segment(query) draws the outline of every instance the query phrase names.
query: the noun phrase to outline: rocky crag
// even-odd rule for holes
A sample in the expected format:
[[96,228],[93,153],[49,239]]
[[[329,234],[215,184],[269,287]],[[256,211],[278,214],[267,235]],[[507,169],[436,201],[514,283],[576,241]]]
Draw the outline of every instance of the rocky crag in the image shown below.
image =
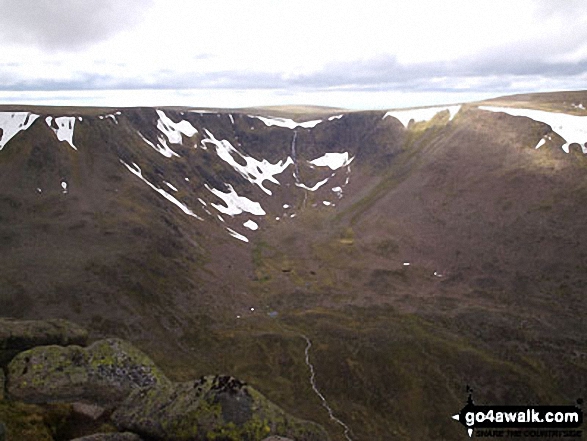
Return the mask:
[[155,440],[242,440],[289,439],[315,441],[328,440],[328,436],[321,426],[291,416],[247,384],[233,377],[217,375],[205,376],[195,381],[178,383],[171,381],[146,355],[126,341],[119,339],[105,339],[88,344],[87,333],[77,325],[63,320],[37,321],[19,321],[0,318],[0,344],[2,359],[0,374],[0,437],[2,441],[33,440],[138,441],[142,439]]

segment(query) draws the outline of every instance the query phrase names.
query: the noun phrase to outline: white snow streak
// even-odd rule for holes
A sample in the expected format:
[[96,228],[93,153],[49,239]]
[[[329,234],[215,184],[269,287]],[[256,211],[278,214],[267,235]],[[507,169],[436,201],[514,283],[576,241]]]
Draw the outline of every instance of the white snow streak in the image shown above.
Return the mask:
[[[244,242],[249,242],[248,238],[241,234],[240,234],[232,229],[227,227],[228,228],[226,228],[230,235]],[[250,309],[253,310],[255,309]]]
[[325,167],[326,166],[333,170],[337,170],[337,169],[350,164],[353,161],[354,157],[349,158],[348,152],[341,153],[325,153],[323,156],[310,161],[310,164],[321,167]]
[[293,120],[288,118],[270,117],[266,117],[249,115],[250,117],[259,119],[267,126],[274,126],[283,127],[287,128],[292,129],[299,127],[306,128],[312,128],[324,121],[321,120],[316,120],[301,122],[297,122]]
[[[265,180],[281,185],[274,176],[282,173],[293,161],[290,157],[275,164],[272,164],[264,159],[260,161],[254,158],[242,154],[232,146],[228,140],[217,140],[209,130],[204,130],[208,138],[202,139],[202,145],[213,144],[219,157],[233,167],[233,169],[250,182],[260,187],[267,195],[272,195],[272,192],[263,185]],[[245,161],[245,166],[239,163],[235,160],[235,156]]]
[[2,135],[0,138],[0,151],[18,132],[27,130],[39,116],[28,112],[0,112],[0,129],[2,129]]
[[53,117],[50,116],[45,119],[46,123],[56,135],[59,141],[67,141],[75,151],[78,148],[73,144],[73,140],[75,121],[76,117],[58,117],[54,119],[55,123],[58,127],[56,129],[52,127],[52,123]]
[[427,121],[433,118],[438,113],[442,111],[448,110],[450,114],[449,120],[450,122],[459,111],[461,107],[460,105],[456,105],[452,106],[436,107],[416,109],[400,110],[390,111],[385,114],[383,118],[390,116],[397,118],[406,128],[412,119],[416,122],[423,121]]
[[307,190],[312,192],[317,190],[321,187],[328,182],[329,178],[325,178],[324,180],[320,181],[313,186],[314,187],[309,187],[302,183],[298,182],[295,183],[296,186]]
[[257,223],[251,220],[247,220],[243,225],[247,228],[253,231],[255,231],[259,228]]
[[148,140],[139,132],[137,132],[141,139],[155,150],[164,156],[168,158],[175,156],[179,157],[180,156],[165,144],[162,146],[158,144],[156,145],[152,143]]
[[570,144],[575,143],[580,144],[584,154],[587,154],[587,120],[587,116],[578,116],[561,113],[549,112],[531,109],[484,106],[479,106],[479,109],[494,112],[501,112],[509,114],[513,116],[523,116],[550,125],[553,131],[559,135],[565,140],[565,144],[561,148],[568,154]]
[[342,118],[345,115],[341,114],[340,115],[332,116],[328,118],[328,121],[331,121]]
[[228,184],[229,192],[225,193],[219,190],[212,188],[205,184],[206,188],[221,199],[222,199],[226,206],[212,203],[211,205],[220,212],[232,216],[237,215],[243,212],[247,212],[256,215],[265,215],[266,213],[258,202],[255,202],[245,197],[238,195],[232,186]]
[[152,184],[146,179],[143,176],[140,168],[137,164],[133,162],[132,167],[130,166],[122,160],[119,161],[130,170],[129,171],[138,177],[150,187],[158,193],[178,207],[186,214],[200,220],[204,220],[198,216],[184,204],[168,193],[164,190],[159,188]]
[[170,183],[166,181],[163,182],[171,189],[176,192],[178,191],[178,189]]

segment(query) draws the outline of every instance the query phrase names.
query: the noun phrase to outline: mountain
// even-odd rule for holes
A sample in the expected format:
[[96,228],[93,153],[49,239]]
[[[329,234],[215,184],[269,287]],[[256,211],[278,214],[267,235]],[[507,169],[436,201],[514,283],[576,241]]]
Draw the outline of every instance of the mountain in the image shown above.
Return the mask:
[[587,164],[587,91],[502,97],[478,103],[391,111],[355,111],[300,106],[250,109],[0,107],[0,315],[28,319],[65,318],[85,326],[92,338],[125,337],[151,356],[177,382],[212,374],[227,374],[243,379],[293,415],[323,424],[333,440],[460,439],[464,429],[450,418],[463,407],[469,385],[478,404],[571,404],[587,393],[586,299],[587,273],[587,183],[584,178]]

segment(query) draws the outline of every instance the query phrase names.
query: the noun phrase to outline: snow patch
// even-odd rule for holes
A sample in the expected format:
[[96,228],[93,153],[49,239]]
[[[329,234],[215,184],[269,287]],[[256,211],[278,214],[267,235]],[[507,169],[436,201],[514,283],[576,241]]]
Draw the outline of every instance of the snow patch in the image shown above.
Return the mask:
[[247,220],[243,225],[247,228],[253,231],[259,230],[258,229],[259,227],[257,223],[251,220]]
[[191,137],[198,133],[197,129],[192,126],[192,124],[187,121],[183,120],[178,123],[173,122],[162,110],[156,110],[159,117],[157,124],[157,129],[165,135],[171,144],[182,144],[182,134]]
[[545,140],[544,138],[540,140],[536,146],[535,149],[538,149],[539,148],[546,143],[546,138]]
[[[244,242],[249,242],[248,238],[241,234],[240,234],[232,229],[227,227],[228,228],[226,228],[230,235]],[[254,309],[252,308],[251,310],[253,311]]]
[[249,117],[260,119],[266,126],[275,126],[287,128],[294,129],[298,127],[307,128],[313,128],[324,120],[316,120],[301,122],[297,122],[293,120],[288,118],[270,117],[265,117],[259,116],[249,115]]
[[334,205],[330,202],[328,201],[323,201],[323,203],[322,201],[323,205],[328,206]]
[[342,188],[338,186],[333,188],[332,189],[332,190],[336,195],[339,199],[342,198],[343,194]]
[[68,192],[68,185],[66,181],[64,179],[61,183],[61,186],[63,190],[62,192],[65,194],[69,193]]
[[479,109],[494,112],[502,112],[514,116],[523,116],[550,125],[553,131],[555,132],[565,140],[565,144],[561,147],[565,153],[569,153],[569,147],[571,143],[579,143],[584,154],[587,154],[587,148],[585,144],[587,141],[587,116],[579,116],[531,109],[487,106],[479,106]]
[[328,118],[328,121],[332,121],[335,120],[340,119],[345,115],[341,114],[340,115],[332,116]]
[[206,188],[212,193],[222,199],[226,206],[212,203],[211,205],[220,212],[232,216],[237,215],[243,212],[247,212],[254,215],[265,215],[266,213],[258,202],[255,202],[245,197],[238,195],[232,186],[228,183],[229,192],[225,193],[219,190],[212,188],[205,184]]
[[27,130],[39,116],[28,112],[0,112],[0,129],[2,129],[2,135],[0,138],[0,151],[18,132]]
[[53,120],[57,126],[57,128],[52,127],[53,117],[50,116],[45,119],[46,123],[51,130],[55,133],[59,141],[67,141],[75,151],[78,148],[73,144],[73,140],[75,121],[76,117],[58,117]]
[[175,152],[166,144],[162,146],[158,144],[156,145],[151,142],[144,137],[140,132],[137,132],[141,139],[155,150],[164,156],[168,158],[170,158],[173,156],[179,157],[179,155]]
[[287,209],[290,208],[290,205],[286,204],[283,204],[283,209]]
[[344,152],[342,153],[325,153],[323,156],[310,161],[310,164],[320,167],[328,167],[333,170],[336,170],[344,166],[349,165],[353,161],[354,157],[349,157],[349,152]]
[[[262,184],[267,180],[280,186],[280,183],[274,176],[282,173],[293,161],[290,157],[275,164],[273,164],[264,159],[260,161],[254,158],[242,154],[232,146],[228,140],[217,140],[210,131],[205,130],[207,138],[201,140],[203,145],[210,144],[215,145],[217,153],[219,157],[233,167],[233,169],[250,182],[260,187],[267,195],[272,195],[271,191]],[[245,166],[239,163],[235,160],[235,156],[245,161]]]
[[198,216],[184,204],[178,200],[173,196],[164,190],[157,187],[144,178],[140,168],[137,164],[133,162],[131,166],[126,163],[122,160],[119,161],[132,173],[139,178],[144,182],[151,188],[158,193],[178,207],[186,214],[193,217],[197,218],[199,220],[204,220]]
[[448,110],[450,114],[449,120],[450,122],[459,111],[461,107],[460,105],[456,105],[452,106],[436,107],[416,109],[400,110],[390,111],[385,114],[383,118],[390,116],[397,118],[407,129],[409,123],[412,119],[416,122],[431,120],[435,115],[442,111]]

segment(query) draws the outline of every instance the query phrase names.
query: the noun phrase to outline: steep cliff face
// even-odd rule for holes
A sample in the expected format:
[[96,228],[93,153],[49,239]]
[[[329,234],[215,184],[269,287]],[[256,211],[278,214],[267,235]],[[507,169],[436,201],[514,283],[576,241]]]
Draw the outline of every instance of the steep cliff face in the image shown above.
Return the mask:
[[[231,373],[253,384],[289,410],[300,408],[302,418],[317,415],[336,440],[344,430],[327,413],[309,384],[302,334],[312,338],[318,386],[358,439],[388,435],[410,439],[408,428],[431,401],[435,405],[430,425],[417,429],[418,436],[449,440],[454,426],[442,416],[461,406],[461,389],[469,383],[484,391],[486,401],[565,400],[581,395],[586,366],[584,295],[587,233],[582,220],[587,214],[587,194],[581,102],[587,100],[585,93],[505,98],[485,103],[391,112],[344,112],[322,109],[297,114],[264,109],[226,111],[170,108],[89,109],[79,108],[2,108],[0,115],[0,273],[2,314],[26,318],[68,318],[87,325],[93,337],[117,336],[131,339],[182,381],[213,372]],[[458,354],[468,354],[460,365]],[[402,406],[408,400],[413,412]],[[440,436],[431,427],[442,427]]]

